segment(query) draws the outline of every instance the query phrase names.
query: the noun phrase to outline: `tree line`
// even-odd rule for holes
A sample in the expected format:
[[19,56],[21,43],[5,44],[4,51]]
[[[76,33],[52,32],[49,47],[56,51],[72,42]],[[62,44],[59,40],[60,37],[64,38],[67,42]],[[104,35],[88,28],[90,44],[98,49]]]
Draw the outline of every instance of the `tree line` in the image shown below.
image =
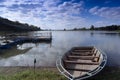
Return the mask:
[[28,23],[21,23],[17,21],[11,21],[7,19],[0,17],[0,31],[33,31],[42,30],[36,26],[27,24]]
[[90,28],[90,30],[106,30],[111,31],[120,30],[120,25],[113,25],[101,27],[94,27],[94,26],[93,24]]
[[[83,27],[81,28],[77,28],[69,29],[73,31],[86,30],[102,30],[111,31],[120,30],[120,25],[112,25],[101,27],[96,27],[93,25],[92,24],[90,28]],[[66,30],[68,29],[64,29],[64,31]]]

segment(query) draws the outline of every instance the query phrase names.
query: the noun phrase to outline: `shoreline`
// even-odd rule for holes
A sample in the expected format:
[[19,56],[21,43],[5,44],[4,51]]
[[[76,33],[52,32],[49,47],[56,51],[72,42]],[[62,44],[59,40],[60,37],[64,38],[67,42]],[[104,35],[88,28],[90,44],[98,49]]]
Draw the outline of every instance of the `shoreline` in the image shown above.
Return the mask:
[[[43,76],[42,79],[40,79],[40,77],[38,76],[36,80],[43,80],[43,79],[46,80],[67,80],[64,76],[60,74],[60,73],[57,69],[56,67],[36,67],[35,70],[34,69],[34,67],[18,66],[13,67],[15,66],[9,66],[5,67],[0,67],[0,76],[4,77],[7,76],[11,77],[12,75],[12,79],[10,78],[11,79],[7,78],[10,80],[12,80],[14,78],[14,74],[16,77],[16,75],[19,77],[13,80],[17,80],[17,79],[22,77],[18,75],[27,75],[27,78],[32,77],[30,78],[35,78],[34,77],[34,70],[36,74],[38,74],[35,76],[43,74],[44,74],[44,78]],[[120,75],[120,67],[110,66],[106,66],[103,70],[94,76],[87,79],[88,80],[119,80],[120,78],[119,73]],[[5,79],[0,79],[3,80],[7,80]],[[28,80],[26,79],[21,79],[24,80]],[[49,78],[47,77],[50,76]],[[33,79],[29,79],[31,80]],[[25,73],[27,74],[24,74]],[[29,74],[30,73],[32,74]],[[46,79],[47,78],[49,79]]]
[[[32,65],[31,67],[25,66],[9,66],[1,67],[0,65],[0,76],[1,74],[4,75],[2,74],[7,75],[11,74],[9,75],[14,74],[15,74],[19,72],[21,72],[27,70],[34,70],[34,67]],[[35,67],[35,70],[39,70],[37,69],[42,70],[50,70],[54,71],[58,73],[58,71],[56,67],[45,67],[41,66],[43,67]]]
[[62,75],[61,75],[57,69],[58,68],[52,67],[36,67],[34,70],[34,67],[20,67],[16,66],[18,67],[0,67],[0,80],[68,80]]

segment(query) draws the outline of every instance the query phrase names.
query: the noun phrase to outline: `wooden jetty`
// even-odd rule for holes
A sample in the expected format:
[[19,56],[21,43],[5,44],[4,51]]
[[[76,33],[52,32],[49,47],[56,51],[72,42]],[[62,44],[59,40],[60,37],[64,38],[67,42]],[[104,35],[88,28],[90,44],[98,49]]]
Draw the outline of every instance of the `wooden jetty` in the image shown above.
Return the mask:
[[71,50],[66,53],[65,54],[64,56],[56,61],[56,65],[59,71],[65,76],[69,79],[72,80],[80,80],[85,79],[92,76],[96,74],[102,70],[106,64],[107,60],[107,58],[106,54],[102,52],[96,48],[91,46],[87,47],[75,47],[71,49]]
[[13,34],[9,34],[3,38],[1,39],[0,40],[0,49],[4,49],[12,47],[11,46],[23,43],[33,42],[34,43],[40,42],[51,43],[52,39],[52,33],[51,32],[49,33],[37,33],[33,35],[23,35]]
[[40,33],[26,34],[11,34],[7,35],[7,38],[11,39],[15,41],[15,40],[19,40],[24,41],[22,40],[27,41],[32,41],[30,42],[35,41],[33,42],[39,41],[37,42],[42,41],[46,41],[44,42],[48,41],[51,41],[52,39],[52,33],[51,32],[49,33]]

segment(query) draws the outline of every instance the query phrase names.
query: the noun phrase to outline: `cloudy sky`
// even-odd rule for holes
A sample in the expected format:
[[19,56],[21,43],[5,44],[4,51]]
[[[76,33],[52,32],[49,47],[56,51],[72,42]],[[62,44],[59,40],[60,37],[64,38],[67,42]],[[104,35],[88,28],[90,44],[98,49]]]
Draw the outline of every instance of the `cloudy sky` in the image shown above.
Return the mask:
[[70,29],[76,27],[90,27],[91,25],[98,26],[102,26],[116,24],[120,24],[120,0],[0,0],[0,16],[6,18],[7,18],[13,21],[18,21],[24,23],[32,24],[40,27],[44,29],[61,29],[66,28]]

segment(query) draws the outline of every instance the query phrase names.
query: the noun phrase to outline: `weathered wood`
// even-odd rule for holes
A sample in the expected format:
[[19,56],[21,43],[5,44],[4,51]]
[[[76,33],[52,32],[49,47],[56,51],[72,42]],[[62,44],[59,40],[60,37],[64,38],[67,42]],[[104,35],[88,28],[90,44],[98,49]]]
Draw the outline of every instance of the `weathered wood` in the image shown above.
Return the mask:
[[100,59],[100,53],[97,60],[98,63]]
[[94,55],[95,57],[96,55],[98,51],[99,50],[95,50]]
[[77,56],[69,55],[68,58],[80,59],[87,60],[91,60],[95,58],[99,58],[95,56]]
[[66,63],[77,64],[90,65],[99,65],[99,62],[82,62],[74,61],[70,60],[72,61],[68,60],[64,60]]
[[89,49],[93,49],[95,47],[92,46],[88,46],[90,47],[76,47],[72,48],[72,50],[79,49],[80,50],[81,49],[83,50],[86,49],[84,50]]
[[96,56],[99,58],[95,58],[91,61],[95,62],[99,62],[100,56],[100,54],[97,55],[98,51],[97,49],[94,55],[95,56]]
[[86,69],[81,69],[71,68],[65,68],[68,70],[79,71],[86,72],[91,71]]
[[94,47],[75,47],[73,48],[66,53],[65,54],[62,58],[62,59],[64,66],[63,66],[65,69],[66,70],[74,77],[72,78],[76,78],[76,79],[80,77],[81,77],[86,74],[90,71],[92,71],[99,67],[103,59],[103,57],[100,51]]
[[78,52],[71,52],[72,55],[79,55],[83,56],[81,55],[85,56],[94,54],[95,53],[85,52],[80,52],[82,53]]
[[74,50],[71,52],[91,52],[93,50]]

